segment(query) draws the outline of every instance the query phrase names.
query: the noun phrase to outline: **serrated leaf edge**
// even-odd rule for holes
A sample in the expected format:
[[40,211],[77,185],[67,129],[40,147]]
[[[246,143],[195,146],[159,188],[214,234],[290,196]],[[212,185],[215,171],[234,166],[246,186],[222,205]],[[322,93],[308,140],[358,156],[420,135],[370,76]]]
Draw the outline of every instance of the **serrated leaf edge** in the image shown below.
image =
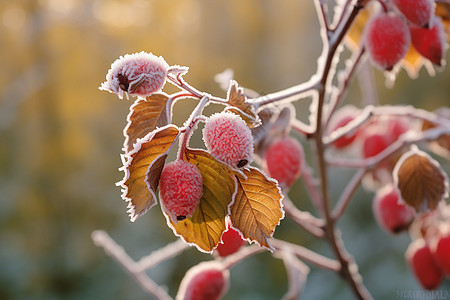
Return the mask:
[[395,189],[399,192],[401,196],[401,192],[398,187],[399,181],[398,174],[399,168],[403,165],[404,161],[414,155],[420,155],[426,157],[430,162],[432,164],[439,169],[444,178],[444,185],[445,189],[444,193],[439,201],[440,202],[444,200],[449,197],[449,178],[440,165],[438,161],[433,158],[427,153],[419,149],[417,146],[413,145],[408,152],[405,153],[400,157],[395,166],[392,173],[393,175]]
[[[129,153],[121,154],[121,158],[123,166],[117,170],[125,172],[124,178],[120,181],[116,183],[116,186],[120,186],[122,191],[121,197],[127,204],[127,213],[129,214],[131,222],[135,222],[138,218],[144,214],[154,206],[157,204],[157,198],[154,192],[150,188],[149,190],[155,200],[149,205],[140,213],[136,214],[134,205],[132,203],[132,199],[126,196],[128,192],[128,186],[125,185],[126,181],[129,179],[130,175],[128,168],[131,164],[133,159],[132,155],[133,155],[139,151],[144,143],[150,141],[154,136],[158,132],[170,127],[177,129],[178,133],[174,140],[172,144],[166,151],[155,158],[150,165],[148,169],[150,169],[154,162],[160,157],[167,154],[175,143],[180,134],[180,131],[178,127],[172,124],[171,124],[158,128],[153,131],[148,133],[145,137],[138,139],[133,148]],[[146,182],[147,187],[148,189],[148,185]],[[146,175],[147,178],[147,172]]]
[[[275,252],[275,248],[272,247],[270,243],[270,238],[272,238],[275,232],[275,228],[280,225],[281,221],[285,216],[284,205],[283,203],[284,195],[278,183],[278,181],[268,176],[264,171],[254,167],[249,166],[247,169],[252,170],[252,169],[257,171],[260,173],[269,181],[276,184],[276,187],[281,197],[279,201],[280,203],[280,207],[279,209],[282,215],[279,220],[270,236],[265,236],[265,241],[269,247],[263,245],[256,240],[252,240],[249,238],[245,238],[243,234],[240,229],[239,229],[233,225],[232,227],[237,231],[238,231],[242,238],[249,243],[255,243],[262,247],[266,248],[271,252]],[[236,189],[233,198],[232,202],[228,205],[228,215],[231,215],[231,208],[235,201],[235,197],[237,193],[238,189],[238,185],[237,180],[242,179],[247,181],[247,176],[240,177],[236,175],[234,178],[235,182]]]

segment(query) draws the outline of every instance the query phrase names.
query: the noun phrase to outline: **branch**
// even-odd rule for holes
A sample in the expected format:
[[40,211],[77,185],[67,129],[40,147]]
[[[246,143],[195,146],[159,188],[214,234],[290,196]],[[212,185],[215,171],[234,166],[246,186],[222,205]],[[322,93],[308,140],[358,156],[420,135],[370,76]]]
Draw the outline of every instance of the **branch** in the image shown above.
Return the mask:
[[[110,256],[130,274],[141,286],[144,290],[159,300],[172,300],[172,299],[165,289],[158,285],[151,279],[148,276],[145,272],[145,268],[141,268],[135,261],[130,258],[123,248],[116,243],[105,231],[100,230],[92,231],[91,238],[96,246],[104,248],[106,254]],[[154,254],[159,256],[159,263],[170,257],[172,257],[175,251],[168,251],[169,256],[160,254]],[[163,248],[166,252],[168,247],[174,245],[180,252],[185,249],[180,247],[177,242]],[[152,266],[157,261],[153,258]]]
[[355,174],[352,179],[347,185],[332,213],[332,217],[334,220],[338,220],[343,214],[353,195],[367,171],[366,169],[360,169]]
[[338,261],[331,259],[299,245],[294,244],[284,241],[276,239],[271,240],[271,244],[276,250],[280,250],[292,253],[302,260],[306,261],[315,265],[323,269],[328,270],[335,272],[339,272],[341,267]]
[[313,216],[308,212],[302,211],[297,208],[292,202],[289,198],[287,194],[284,194],[283,203],[283,208],[287,215],[296,223],[303,228],[309,233],[316,237],[321,238],[325,237],[325,233],[322,228],[324,224],[322,220],[318,219]]

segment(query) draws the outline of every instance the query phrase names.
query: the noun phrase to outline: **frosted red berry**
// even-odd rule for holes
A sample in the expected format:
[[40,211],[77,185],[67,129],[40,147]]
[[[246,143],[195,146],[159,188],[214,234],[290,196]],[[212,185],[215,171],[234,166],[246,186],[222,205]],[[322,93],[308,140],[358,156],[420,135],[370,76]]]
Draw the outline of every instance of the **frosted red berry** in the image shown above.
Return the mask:
[[393,13],[380,12],[370,19],[366,26],[364,36],[364,44],[368,53],[373,63],[382,69],[386,70],[390,70],[405,56],[409,49],[411,40],[408,25],[401,15]]
[[300,176],[303,157],[304,159],[303,146],[295,139],[287,136],[278,139],[268,146],[265,153],[265,165],[268,172],[269,176],[277,180],[282,187],[290,187],[296,180]]
[[398,192],[393,185],[388,185],[376,192],[372,207],[375,217],[379,225],[387,231],[395,234],[407,229],[413,220],[415,215],[413,210],[402,201]]
[[432,290],[437,289],[440,285],[444,277],[443,272],[435,262],[429,247],[423,239],[419,239],[411,243],[406,252],[406,257],[407,261],[411,268],[415,276],[423,288],[428,290]]
[[208,119],[203,130],[203,139],[208,150],[215,158],[235,168],[239,168],[247,166],[253,159],[253,138],[250,130],[240,116],[226,112],[221,112],[213,115]]
[[229,272],[227,269],[223,269],[222,265],[217,262],[212,261],[208,262],[203,262],[189,269],[186,273],[180,284],[179,290],[176,297],[176,300],[218,300],[222,298],[229,288]]
[[150,53],[140,52],[141,53],[127,54],[114,61],[106,76],[106,80],[99,89],[108,91],[117,94],[121,100],[124,94],[134,96],[146,97],[147,96],[162,89],[165,83],[169,66],[162,57],[158,57]]
[[219,255],[223,257],[230,255],[236,252],[243,246],[245,241],[242,238],[238,231],[231,227],[231,223],[228,218],[227,221],[227,229],[222,235],[222,241],[217,245],[216,249]]
[[434,259],[436,263],[447,276],[450,276],[450,232],[445,233],[441,233],[437,236],[436,236],[434,241],[431,247],[432,254]]
[[367,158],[375,156],[383,151],[389,145],[386,137],[384,134],[376,133],[371,133],[366,135],[363,141],[363,155],[366,159]]
[[412,44],[419,54],[428,59],[436,65],[441,66],[445,54],[446,46],[446,39],[444,26],[442,22],[439,18],[435,17],[431,21],[429,29],[420,27],[412,26],[410,28]]
[[423,27],[428,27],[429,23],[431,19],[434,14],[435,5],[434,0],[394,0],[394,3],[403,15],[411,22],[418,26]]
[[[356,107],[352,106],[345,106],[337,110],[330,122],[330,127],[333,131],[346,125],[350,122],[356,118],[359,113],[359,111]],[[353,143],[359,133],[357,131],[349,133],[333,142],[333,146],[336,148],[341,149],[346,147]]]
[[185,161],[181,160],[176,160],[166,165],[162,171],[159,184],[159,192],[161,204],[164,211],[171,219],[175,223],[179,221],[192,216],[201,199],[203,192],[202,175],[196,166]]

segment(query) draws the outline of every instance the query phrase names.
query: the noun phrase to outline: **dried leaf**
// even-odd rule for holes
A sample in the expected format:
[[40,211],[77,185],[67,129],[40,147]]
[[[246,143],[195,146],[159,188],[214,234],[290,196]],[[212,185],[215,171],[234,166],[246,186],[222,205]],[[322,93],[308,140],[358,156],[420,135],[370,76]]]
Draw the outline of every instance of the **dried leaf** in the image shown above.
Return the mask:
[[[248,102],[246,97],[242,88],[239,88],[237,82],[233,80],[231,81],[227,96],[228,101],[228,105],[237,109],[232,112],[238,111],[238,115],[244,115],[244,119],[247,123],[254,124],[257,120],[257,116],[254,109],[253,105]],[[230,108],[227,109],[230,110]]]
[[123,156],[125,165],[121,168],[125,173],[124,179],[116,184],[123,188],[122,198],[128,203],[129,212],[132,223],[157,203],[155,194],[163,166],[169,150],[179,135],[179,131],[177,127],[173,125],[169,125],[156,130],[148,134],[143,138],[138,140],[133,150]]
[[130,112],[127,118],[128,123],[124,130],[124,134],[126,138],[124,143],[125,153],[133,149],[133,145],[138,139],[143,137],[148,133],[153,131],[158,127],[162,127],[168,125],[168,121],[166,109],[167,101],[169,97],[163,93],[155,93],[144,99],[138,99],[130,108]]
[[442,169],[437,161],[432,158],[426,153],[416,147],[401,156],[394,169],[394,174],[395,182],[405,203],[415,208],[416,212],[421,212],[436,209],[440,201],[448,197],[448,178],[446,174]]
[[169,225],[173,230],[175,234],[182,237],[185,242],[195,245],[201,251],[210,252],[217,246],[221,239],[222,234],[226,228],[225,219],[228,213],[228,207],[232,200],[235,193],[235,184],[232,178],[233,173],[230,168],[214,159],[210,154],[203,150],[195,149],[186,149],[185,158],[188,162],[197,166],[201,173],[203,180],[203,195],[199,204],[192,217],[175,223],[166,215]]
[[237,192],[234,202],[230,208],[230,216],[233,226],[241,231],[244,237],[251,242],[255,241],[259,244],[273,250],[269,242],[269,238],[272,237],[276,227],[284,216],[281,202],[283,197],[276,181],[268,178],[256,168],[250,168],[244,171],[245,178],[237,177]]

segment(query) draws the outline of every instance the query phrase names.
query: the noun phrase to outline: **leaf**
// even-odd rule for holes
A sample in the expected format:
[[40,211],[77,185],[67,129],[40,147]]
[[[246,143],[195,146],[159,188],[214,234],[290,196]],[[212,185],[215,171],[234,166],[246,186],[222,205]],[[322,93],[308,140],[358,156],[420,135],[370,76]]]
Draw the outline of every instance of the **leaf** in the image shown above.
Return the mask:
[[244,171],[245,178],[237,177],[237,192],[234,202],[230,208],[230,216],[233,226],[241,231],[244,237],[251,242],[255,241],[260,245],[273,250],[268,239],[273,236],[276,227],[284,216],[281,202],[283,197],[276,181],[268,178],[256,168],[250,168]]
[[133,150],[123,156],[125,165],[121,168],[125,173],[124,179],[116,184],[123,188],[123,192],[122,197],[128,204],[127,208],[132,222],[145,213],[156,204],[156,190],[164,163],[168,153],[172,145],[179,135],[179,131],[177,127],[173,125],[169,125],[156,130],[148,134],[143,138],[138,140]]
[[169,97],[163,93],[155,93],[144,99],[138,99],[130,108],[130,112],[127,118],[128,123],[124,130],[124,134],[126,138],[124,143],[125,153],[133,149],[133,144],[136,143],[137,139],[143,137],[148,133],[153,131],[158,127],[162,127],[168,125],[167,111],[166,108],[167,101]]
[[251,129],[257,121],[257,116],[254,109],[253,105],[248,102],[246,97],[242,88],[239,88],[236,81],[232,80],[227,94],[228,104],[236,109],[231,108],[227,108],[227,110],[231,111],[240,115],[249,125]]
[[445,32],[447,33],[447,41],[450,41],[449,28],[450,30],[450,3],[446,3],[440,2],[436,4],[435,11],[435,15],[439,17],[442,21],[444,25]]
[[225,218],[228,214],[228,207],[232,200],[236,190],[234,181],[232,178],[233,173],[230,168],[214,159],[210,154],[203,150],[195,149],[186,149],[185,157],[188,162],[196,165],[202,174],[203,184],[203,195],[197,208],[192,217],[175,223],[166,215],[167,222],[177,236],[181,236],[187,243],[195,245],[201,251],[206,252],[210,252],[217,246],[221,239],[222,233],[226,230]]
[[418,73],[422,66],[424,65],[425,61],[424,59],[411,44],[407,53],[403,59],[401,61],[401,65],[407,72],[411,79],[412,78],[416,78],[418,77]]
[[350,28],[347,34],[345,41],[347,46],[353,51],[357,51],[361,43],[361,41],[363,34],[365,26],[370,17],[370,13],[369,9],[366,8],[361,10],[353,23]]
[[448,177],[442,169],[437,161],[432,158],[426,153],[416,147],[401,156],[394,169],[394,179],[397,186],[405,203],[415,208],[416,212],[421,212],[436,209],[440,201],[448,197]]
[[[434,141],[431,141],[429,145],[430,150],[443,157],[449,160],[450,158],[450,135],[443,135],[439,137]],[[435,114],[443,118],[450,119],[450,108],[446,107],[442,107],[434,111]],[[437,127],[437,124],[424,120],[422,126],[423,131]]]

